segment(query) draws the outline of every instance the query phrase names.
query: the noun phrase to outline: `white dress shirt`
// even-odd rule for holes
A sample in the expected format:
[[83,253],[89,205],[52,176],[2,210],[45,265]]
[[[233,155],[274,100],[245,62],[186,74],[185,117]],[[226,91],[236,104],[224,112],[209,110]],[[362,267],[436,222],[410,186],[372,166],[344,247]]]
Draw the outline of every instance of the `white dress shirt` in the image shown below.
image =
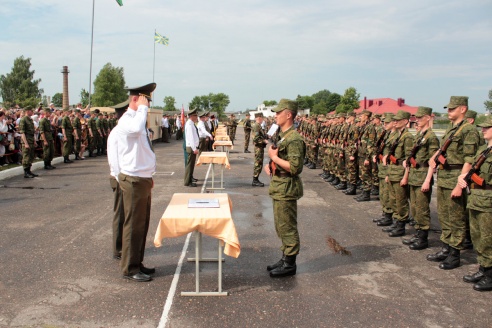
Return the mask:
[[151,178],[156,169],[156,157],[150,145],[150,140],[148,139],[146,125],[148,107],[144,105],[140,105],[136,111],[129,108],[122,116],[119,120],[117,125],[118,129],[115,128],[110,135],[116,139],[108,142],[108,160],[110,164],[111,170],[113,170],[116,177],[121,173],[131,176],[147,178]]
[[162,118],[161,121],[161,127],[168,128],[169,128],[169,122],[167,118]]
[[197,127],[198,129],[199,138],[203,138],[212,137],[210,133],[206,130],[205,123],[204,121],[200,120],[198,123]]
[[176,120],[176,125],[178,129],[181,129],[182,125],[181,127],[181,119],[179,116]]
[[185,124],[185,131],[186,147],[190,147],[194,151],[198,148],[199,144],[199,139],[196,127],[195,128],[194,122],[190,119],[189,118]]
[[119,138],[116,136],[120,133],[119,130],[119,125],[116,125],[111,131],[107,139],[107,153],[108,161],[110,169],[110,175],[118,180],[118,175],[121,170],[119,166],[118,153],[118,142]]

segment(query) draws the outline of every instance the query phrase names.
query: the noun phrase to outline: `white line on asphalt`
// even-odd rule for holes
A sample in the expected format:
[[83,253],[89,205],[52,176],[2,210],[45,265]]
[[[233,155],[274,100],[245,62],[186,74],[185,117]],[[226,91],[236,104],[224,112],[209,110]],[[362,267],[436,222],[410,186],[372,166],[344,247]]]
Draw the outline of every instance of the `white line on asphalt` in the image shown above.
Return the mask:
[[[192,233],[188,233],[180,258],[178,262],[168,294],[159,323],[158,328],[164,328],[166,325],[169,318],[169,314],[173,301],[174,297],[176,293],[177,285],[179,281],[179,278],[184,258],[188,248],[190,238]],[[204,193],[209,174],[211,169],[211,165],[210,164],[205,177],[203,186],[200,193]]]

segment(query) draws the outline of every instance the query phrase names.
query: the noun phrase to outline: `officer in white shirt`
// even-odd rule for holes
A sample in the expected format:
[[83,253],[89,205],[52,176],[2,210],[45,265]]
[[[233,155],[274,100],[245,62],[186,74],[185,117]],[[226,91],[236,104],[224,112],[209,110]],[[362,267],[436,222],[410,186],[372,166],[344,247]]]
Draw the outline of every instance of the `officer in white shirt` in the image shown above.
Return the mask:
[[185,125],[185,140],[187,156],[187,161],[185,170],[184,185],[191,187],[197,187],[196,183],[196,179],[193,178],[194,166],[195,166],[196,156],[199,151],[199,140],[198,131],[195,124],[198,120],[198,109],[193,109],[188,114],[188,119]]
[[208,118],[207,116],[207,112],[203,112],[199,117],[199,120],[197,126],[199,138],[199,152],[198,156],[204,151],[208,151],[209,149],[209,142],[210,144],[212,140],[213,142],[213,137],[209,131],[206,126]]
[[169,124],[168,115],[166,114],[164,114],[161,120],[161,124],[162,140],[165,143],[169,143]]
[[108,142],[108,160],[110,164],[111,170],[117,179],[122,192],[125,216],[123,227],[121,258],[120,265],[124,278],[142,283],[153,279],[149,276],[155,272],[155,268],[148,268],[143,265],[146,238],[149,226],[151,203],[151,190],[154,186],[152,177],[156,169],[156,158],[147,134],[146,125],[149,101],[156,86],[155,82],[140,87],[126,89],[130,92],[128,109],[119,120],[116,128],[112,131],[110,140]]

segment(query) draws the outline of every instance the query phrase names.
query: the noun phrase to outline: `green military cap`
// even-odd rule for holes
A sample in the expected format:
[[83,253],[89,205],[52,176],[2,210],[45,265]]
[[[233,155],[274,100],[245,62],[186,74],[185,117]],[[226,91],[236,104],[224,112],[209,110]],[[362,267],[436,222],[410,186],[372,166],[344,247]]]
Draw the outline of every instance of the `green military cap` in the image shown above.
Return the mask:
[[293,111],[297,111],[297,104],[295,101],[287,99],[281,99],[276,107],[271,110],[274,112],[280,112],[286,109]]
[[388,123],[393,121],[393,117],[396,116],[392,113],[387,113],[385,114],[384,123]]
[[336,113],[336,118],[338,118],[345,117],[345,114],[343,113],[338,113],[337,115]]
[[465,114],[465,118],[471,118],[476,119],[477,113],[476,111],[472,110],[467,110]]
[[395,121],[406,119],[409,119],[410,117],[410,113],[403,110],[398,110],[397,114],[394,116],[392,120]]
[[246,117],[250,117],[251,116],[249,112],[245,114]]
[[121,103],[111,106],[110,107],[115,109],[116,110],[126,110],[129,106],[129,101],[127,98],[127,100]]
[[75,113],[79,113],[82,111],[79,109],[75,109]]
[[372,112],[368,110],[364,110],[359,114],[364,115],[368,115],[366,116],[371,117],[372,113]]
[[443,107],[446,108],[452,109],[456,108],[460,106],[467,106],[468,108],[468,97],[464,96],[452,96],[451,95],[449,104]]
[[255,118],[259,117],[263,117],[263,113],[256,113],[254,114]]
[[196,108],[191,110],[190,110],[187,115],[190,116],[194,115],[198,115],[198,109]]
[[427,115],[431,115],[432,113],[432,108],[429,107],[419,106],[415,115],[415,117],[419,118],[424,116]]
[[133,88],[126,87],[125,90],[129,91],[129,95],[132,96],[138,96],[142,95],[144,96],[150,101],[152,97],[152,93],[155,89],[156,87],[156,83],[150,83],[145,85],[137,87],[131,87]]
[[355,111],[351,111],[347,113],[347,117],[356,117],[356,115]]
[[492,127],[492,115],[488,115],[487,117],[486,115],[485,121],[483,123],[477,124],[478,127],[482,127],[487,128]]
[[42,109],[44,110],[43,111],[47,113],[51,113],[51,109],[46,107]]
[[371,117],[374,119],[381,119],[382,115],[380,114],[375,114]]
[[96,108],[94,111],[94,113],[99,114],[100,112],[100,110]]
[[23,112],[24,111],[34,110],[32,108],[32,106],[28,106],[30,105],[26,106],[23,108]]

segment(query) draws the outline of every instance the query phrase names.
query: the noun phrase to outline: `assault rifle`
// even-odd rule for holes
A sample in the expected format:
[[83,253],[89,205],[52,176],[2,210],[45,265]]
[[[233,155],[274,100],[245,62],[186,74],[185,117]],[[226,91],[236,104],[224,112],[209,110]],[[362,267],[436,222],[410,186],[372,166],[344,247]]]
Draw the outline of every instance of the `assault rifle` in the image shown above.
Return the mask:
[[389,164],[388,159],[391,163],[396,164],[397,164],[398,160],[397,159],[394,155],[400,139],[403,133],[401,133],[391,146],[390,151],[387,158],[386,163],[387,164]]
[[421,146],[425,136],[425,132],[417,141],[414,147],[412,148],[410,156],[407,158],[406,162],[406,166],[416,168],[418,163],[416,162],[415,157],[417,153]]
[[434,158],[434,160],[436,164],[437,165],[442,164],[440,165],[445,165],[447,160],[446,156],[446,152],[452,141],[452,139],[457,131],[459,130],[461,126],[466,120],[462,120],[464,121],[460,122],[456,130],[454,130],[438,151],[438,152]]
[[483,151],[480,155],[478,159],[474,162],[471,168],[467,174],[464,178],[464,180],[467,184],[467,190],[469,194],[470,192],[469,186],[470,186],[472,182],[481,187],[484,187],[485,183],[484,179],[479,176],[480,168],[483,164],[487,158],[490,151],[491,151],[492,147],[489,147]]
[[387,131],[385,130],[384,129],[381,135],[376,144],[376,150],[377,148],[376,155],[376,159],[379,160],[380,164],[382,162],[383,156],[382,154],[384,149],[385,144],[385,140],[384,139]]

